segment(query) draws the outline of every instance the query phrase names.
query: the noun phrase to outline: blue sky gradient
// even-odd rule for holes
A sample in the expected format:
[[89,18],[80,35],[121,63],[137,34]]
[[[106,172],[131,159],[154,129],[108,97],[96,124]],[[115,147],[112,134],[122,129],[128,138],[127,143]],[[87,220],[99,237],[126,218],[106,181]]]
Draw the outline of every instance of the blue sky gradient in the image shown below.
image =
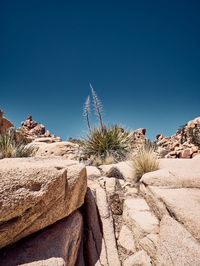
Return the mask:
[[[82,115],[83,105],[90,91],[89,84],[91,82],[103,104],[104,108],[103,118],[105,123],[118,123],[129,129],[136,129],[144,126],[147,130],[147,137],[154,139],[157,133],[165,135],[173,135],[179,126],[200,115],[200,1],[170,0],[112,1],[65,1],[39,0],[20,1],[0,0],[0,107],[8,118],[18,127],[28,114],[32,115],[33,119],[44,124],[47,129],[66,140],[70,137],[81,137],[87,130],[87,126]],[[93,116],[92,125],[99,123]]]

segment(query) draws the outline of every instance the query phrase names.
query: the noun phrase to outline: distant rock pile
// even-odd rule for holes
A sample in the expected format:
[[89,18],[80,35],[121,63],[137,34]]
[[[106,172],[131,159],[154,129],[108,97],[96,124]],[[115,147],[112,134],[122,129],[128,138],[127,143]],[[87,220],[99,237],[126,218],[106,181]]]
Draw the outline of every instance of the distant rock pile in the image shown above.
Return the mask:
[[23,135],[25,135],[29,141],[27,142],[31,142],[37,139],[38,140],[39,138],[41,142],[48,142],[52,143],[53,142],[58,142],[62,141],[60,137],[57,137],[49,132],[48,129],[45,133],[45,126],[41,124],[37,125],[39,124],[37,122],[32,120],[32,116],[30,115],[28,115],[26,119],[26,121],[21,122],[21,127],[20,129]]
[[158,151],[162,154],[162,151],[166,151],[166,158],[192,158],[197,155],[200,151],[200,117],[190,121],[185,125],[180,128],[176,133],[176,134],[170,137],[165,137],[161,134],[158,134],[155,141],[158,147]]

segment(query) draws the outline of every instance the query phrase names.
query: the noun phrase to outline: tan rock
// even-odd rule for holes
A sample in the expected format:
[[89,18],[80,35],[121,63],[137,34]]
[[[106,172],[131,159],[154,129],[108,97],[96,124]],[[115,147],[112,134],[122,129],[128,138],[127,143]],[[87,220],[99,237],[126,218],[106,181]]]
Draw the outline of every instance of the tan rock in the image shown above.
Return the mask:
[[116,189],[116,179],[114,178],[106,178],[106,191],[111,194],[114,194]]
[[164,216],[162,220],[161,219],[159,238],[159,242],[157,256],[157,261],[156,265],[160,266],[167,265],[174,265],[179,266],[188,265],[200,265],[200,245],[186,229],[180,224],[169,216]]
[[29,132],[30,135],[44,135],[45,133],[45,126],[41,124],[39,125],[38,125],[31,129]]
[[193,160],[169,159],[172,161],[165,161],[166,168],[161,169],[154,172],[150,172],[143,175],[141,182],[149,186],[155,186],[173,188],[189,187],[194,188],[200,187],[200,165],[197,161]]
[[159,222],[158,220],[153,213],[150,212],[150,208],[149,207],[144,199],[126,199],[124,202],[123,219],[132,231],[137,245],[140,240],[147,235],[151,233],[156,233],[158,232],[158,228]]
[[87,177],[90,178],[96,178],[101,176],[101,172],[100,171],[97,167],[93,166],[86,166],[87,172]]
[[14,159],[6,159],[0,160],[0,239],[0,247],[2,247],[15,242],[22,238],[43,228],[67,216],[83,204],[86,191],[87,183],[86,170],[84,165],[71,161],[59,158],[46,159],[38,158],[16,158]]
[[118,241],[118,245],[120,245],[127,250],[130,251],[134,253],[136,252],[136,248],[135,246],[133,234],[131,230],[125,225],[124,226],[123,224],[120,232]]
[[26,238],[7,248],[2,249],[0,252],[0,261],[1,265],[7,266],[14,265],[21,265],[40,266],[66,265],[73,266],[75,265],[79,248],[82,237],[82,231],[83,223],[81,214],[77,211],[68,217],[63,219],[52,225],[40,231],[28,238]]
[[14,127],[12,123],[10,121],[3,117],[3,112],[4,111],[0,110],[0,134],[4,135],[6,132],[10,127]]
[[55,141],[50,137],[40,137],[36,138],[33,142],[35,143],[36,142],[43,142],[48,143],[52,143]]
[[187,158],[187,159],[191,158],[192,154],[192,150],[190,149],[185,149],[181,151],[180,150],[179,157],[180,158]]
[[126,161],[124,162],[120,162],[116,164],[107,165],[103,165],[99,167],[102,170],[103,174],[103,175],[111,177],[120,178],[118,179],[123,178],[127,181],[132,181],[134,177],[134,172],[130,161]]
[[139,245],[144,251],[146,251],[149,256],[155,260],[156,258],[156,254],[158,243],[158,234],[148,234],[147,236],[140,240]]
[[103,235],[105,241],[105,245],[107,254],[108,265],[112,265],[119,266],[121,265],[116,244],[115,236],[114,232],[112,215],[108,205],[106,194],[105,190],[100,187],[96,189],[96,200],[101,220],[102,221]]
[[192,159],[195,160],[200,160],[200,154],[198,154]]
[[[170,214],[175,216],[177,220],[181,222],[190,233],[199,241],[200,241],[200,230],[199,232],[200,224],[200,212],[199,197],[200,189],[190,188],[191,189],[186,188],[174,189],[163,189],[155,187],[151,187],[151,191],[154,195],[155,196],[155,200],[154,204],[158,206],[159,202],[163,202]],[[160,216],[164,215],[165,213],[162,208],[157,207],[160,211],[161,215]]]
[[138,252],[130,256],[123,262],[123,266],[151,266],[152,264],[151,265],[151,260],[150,258],[145,251],[141,250],[143,251],[138,251]]
[[78,159],[79,153],[79,146],[76,144],[69,142],[56,142],[54,143],[34,143],[34,147],[38,149],[35,155],[35,157],[50,157],[61,156],[65,158],[74,160]]

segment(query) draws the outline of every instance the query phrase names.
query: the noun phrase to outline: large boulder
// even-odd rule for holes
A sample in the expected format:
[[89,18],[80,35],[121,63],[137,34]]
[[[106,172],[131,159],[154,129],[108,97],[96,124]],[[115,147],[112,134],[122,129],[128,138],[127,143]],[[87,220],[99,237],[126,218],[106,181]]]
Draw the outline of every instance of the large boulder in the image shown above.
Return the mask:
[[18,242],[11,246],[4,248],[0,250],[0,264],[5,266],[18,265],[43,266],[54,266],[52,265],[62,266],[66,265],[69,266],[73,266],[75,265],[82,237],[82,229],[83,225],[82,216],[79,212],[80,211],[76,211],[68,217],[63,219],[52,225]]
[[159,242],[157,254],[157,261],[156,265],[160,266],[167,265],[174,265],[178,266],[187,265],[200,265],[200,245],[192,235],[179,223],[175,220],[169,216],[164,216],[160,223]]
[[32,145],[34,146],[37,151],[36,150],[35,156],[38,157],[51,157],[60,156],[64,158],[67,158],[71,160],[78,160],[79,156],[79,146],[80,145],[69,142],[56,142],[52,143],[34,142]]
[[160,162],[160,167],[162,168],[156,171],[144,174],[141,180],[145,185],[152,186],[164,187],[173,188],[179,188],[183,187],[190,188],[200,188],[200,165],[197,159],[192,160],[182,159],[176,160],[178,159],[161,159]]
[[5,134],[7,130],[11,127],[14,127],[12,123],[10,121],[3,117],[3,112],[4,111],[0,110],[0,134],[3,135]]
[[106,165],[102,165],[99,167],[101,170],[104,176],[110,177],[114,177],[120,179],[124,179],[127,181],[132,181],[134,178],[134,173],[131,161],[123,161],[125,162],[121,162],[114,164]]
[[69,215],[83,204],[87,186],[87,179],[85,166],[76,162],[64,159],[58,158],[47,159],[43,158],[17,158],[13,159],[6,159],[0,160],[0,243],[0,247],[3,247],[17,241],[26,236],[46,227],[63,218]]

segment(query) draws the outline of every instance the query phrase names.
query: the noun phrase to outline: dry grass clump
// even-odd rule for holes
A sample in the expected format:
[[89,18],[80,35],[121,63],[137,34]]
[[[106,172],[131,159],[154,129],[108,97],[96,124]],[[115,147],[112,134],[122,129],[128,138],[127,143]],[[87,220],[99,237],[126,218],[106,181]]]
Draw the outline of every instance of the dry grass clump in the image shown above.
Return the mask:
[[145,173],[157,170],[159,165],[158,158],[153,147],[147,147],[145,144],[139,148],[136,154],[133,155],[132,158],[133,167],[135,172],[136,182],[138,182]]
[[114,164],[115,162],[115,160],[113,156],[111,155],[107,155],[104,161],[104,165]]
[[24,157],[28,157],[32,154],[33,150],[33,147],[27,146],[25,144],[21,143],[17,143],[15,138],[15,134],[8,134],[4,135],[0,135],[0,159],[5,158],[9,158]]
[[101,158],[102,157],[94,157],[94,159],[92,161],[92,165],[95,166],[99,166],[103,164],[103,162]]

